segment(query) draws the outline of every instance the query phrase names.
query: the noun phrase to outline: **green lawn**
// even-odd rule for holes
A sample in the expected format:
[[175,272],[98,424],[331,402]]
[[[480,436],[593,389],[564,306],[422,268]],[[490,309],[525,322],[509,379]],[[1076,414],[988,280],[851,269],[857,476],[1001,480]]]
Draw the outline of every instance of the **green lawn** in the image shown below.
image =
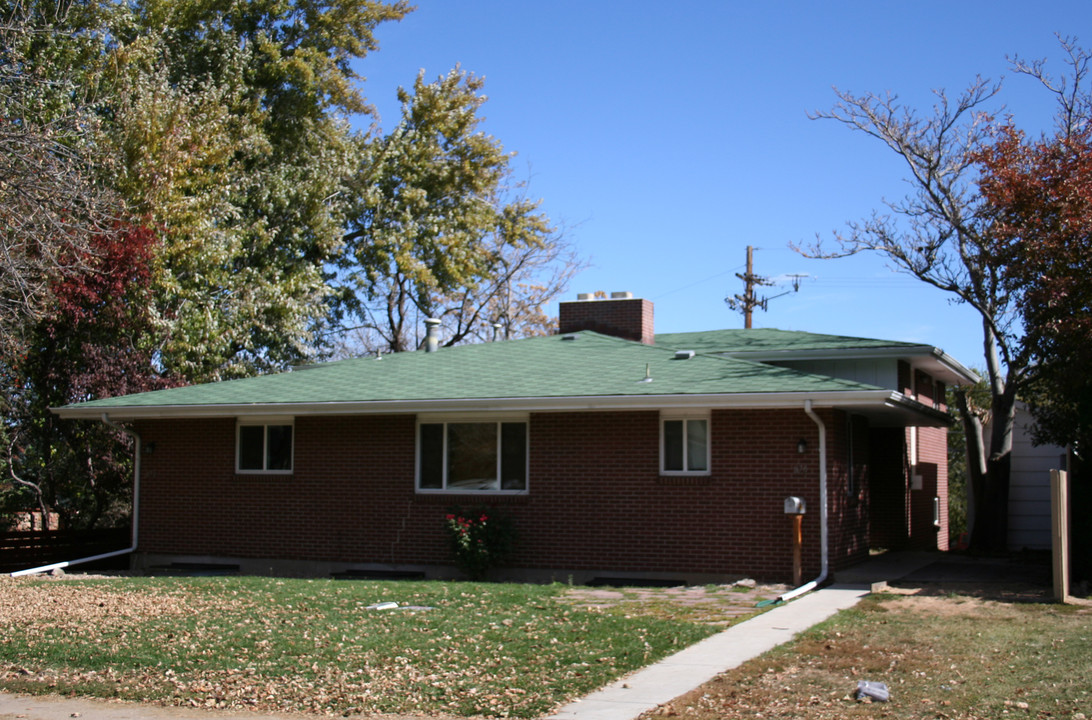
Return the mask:
[[[422,582],[380,582],[229,577],[225,578],[126,578],[46,580],[0,579],[0,685],[11,691],[72,693],[174,704],[331,714],[406,713],[535,717],[715,632],[714,628],[697,622],[581,610],[561,600],[564,586]],[[398,602],[398,609],[372,610],[367,607],[380,602]]]

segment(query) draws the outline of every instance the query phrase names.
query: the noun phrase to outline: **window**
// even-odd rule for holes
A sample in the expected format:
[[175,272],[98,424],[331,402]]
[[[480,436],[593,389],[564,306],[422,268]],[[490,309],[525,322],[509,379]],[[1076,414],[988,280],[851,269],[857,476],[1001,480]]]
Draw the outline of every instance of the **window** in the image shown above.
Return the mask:
[[708,474],[710,468],[709,451],[709,418],[664,418],[661,424],[661,472],[665,474]]
[[237,425],[237,473],[290,473],[293,469],[293,425],[282,420],[267,423],[251,421]]
[[422,422],[418,424],[418,489],[424,491],[460,491],[525,492],[527,488],[527,453],[528,437],[526,421],[460,421]]

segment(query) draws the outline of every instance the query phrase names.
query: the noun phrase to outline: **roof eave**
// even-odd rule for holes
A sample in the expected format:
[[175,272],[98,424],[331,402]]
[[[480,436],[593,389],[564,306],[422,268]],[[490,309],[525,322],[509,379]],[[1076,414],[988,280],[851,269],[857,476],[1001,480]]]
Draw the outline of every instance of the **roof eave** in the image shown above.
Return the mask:
[[981,377],[974,371],[967,367],[951,356],[939,348],[933,348],[933,354],[936,359],[947,367],[963,381],[957,384],[975,384],[981,381]]
[[909,408],[905,396],[888,390],[868,390],[768,393],[698,394],[550,397],[482,398],[337,402],[135,406],[68,406],[51,409],[59,417],[71,419],[100,419],[105,415],[115,420],[164,419],[201,419],[281,415],[294,417],[332,415],[479,412],[549,412],[603,410],[648,410],[702,408],[768,409],[802,407],[805,400],[811,400],[815,407],[860,408],[897,407],[918,410],[925,407]]

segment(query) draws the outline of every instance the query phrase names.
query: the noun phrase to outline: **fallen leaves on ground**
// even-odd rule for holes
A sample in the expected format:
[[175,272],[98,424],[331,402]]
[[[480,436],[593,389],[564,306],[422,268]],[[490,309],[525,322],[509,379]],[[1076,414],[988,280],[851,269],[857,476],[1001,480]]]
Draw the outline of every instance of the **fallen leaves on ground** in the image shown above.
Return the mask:
[[[796,641],[718,677],[691,692],[644,714],[641,719],[740,720],[747,718],[789,718],[809,720],[839,720],[849,718],[980,720],[1003,718],[1061,718],[1084,720],[1083,711],[1092,704],[1092,686],[1087,685],[1086,670],[1092,659],[1092,616],[1082,608],[1062,608],[1045,602],[1037,604],[1000,602],[986,598],[935,592],[916,595],[870,597],[854,610],[801,635]],[[890,703],[857,698],[857,683],[862,680],[885,682],[890,692]]]
[[[142,579],[87,581],[0,578],[0,683],[11,690],[69,692],[203,708],[342,715],[395,713],[445,716],[534,717],[709,634],[711,628],[657,619],[634,620],[576,608],[558,599],[559,589],[449,584],[379,584],[239,578],[146,582]],[[369,610],[367,606],[396,598],[401,601],[397,610]],[[505,592],[522,594],[500,599]]]

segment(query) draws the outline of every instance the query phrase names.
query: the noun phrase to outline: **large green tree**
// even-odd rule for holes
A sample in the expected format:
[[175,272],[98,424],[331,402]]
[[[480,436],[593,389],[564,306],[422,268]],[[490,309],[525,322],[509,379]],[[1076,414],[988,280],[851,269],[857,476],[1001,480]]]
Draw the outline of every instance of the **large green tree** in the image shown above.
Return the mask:
[[126,438],[100,426],[93,431],[54,421],[49,406],[176,383],[225,379],[278,369],[331,352],[349,324],[363,325],[365,348],[411,349],[417,315],[443,317],[451,343],[542,332],[551,326],[541,309],[580,265],[573,252],[510,172],[511,154],[478,129],[481,81],[458,70],[402,93],[403,117],[389,134],[355,131],[349,120],[371,112],[352,64],[376,49],[375,29],[411,10],[403,0],[0,0],[0,217],[5,266],[0,266],[0,356],[3,446],[0,494],[63,510],[71,525],[107,517],[125,476]]
[[109,67],[118,74],[119,112],[112,137],[119,145],[130,196],[166,233],[159,265],[160,313],[170,328],[160,356],[164,366],[193,380],[214,379],[279,368],[314,355],[316,330],[325,322],[329,298],[323,269],[340,243],[348,199],[345,184],[354,172],[360,145],[349,127],[349,115],[369,111],[351,62],[376,49],[374,30],[380,23],[401,18],[409,9],[405,2],[381,3],[364,0],[232,2],[214,0],[147,0],[112,18]]
[[401,120],[391,132],[366,145],[358,175],[350,185],[353,202],[337,272],[344,323],[358,328],[361,349],[394,352],[416,349],[421,341],[421,320],[432,317],[442,319],[445,345],[491,338],[495,331],[503,337],[546,332],[550,325],[540,306],[563,289],[580,263],[535,201],[528,200],[512,177],[511,156],[498,140],[481,131],[482,80],[457,68],[429,83],[420,73],[411,90],[400,89]]
[[[217,379],[279,368],[313,354],[313,332],[326,318],[328,298],[324,269],[343,232],[346,179],[354,168],[357,146],[347,118],[368,109],[349,63],[375,48],[374,27],[406,13],[407,5],[360,0],[248,2],[193,1],[65,2],[0,0],[0,119],[0,199],[5,265],[0,271],[0,373],[3,377],[0,499],[62,513],[69,524],[93,524],[117,507],[128,462],[125,439],[102,427],[89,428],[55,421],[49,406],[160,386],[165,382]],[[123,280],[106,295],[93,290]]]

